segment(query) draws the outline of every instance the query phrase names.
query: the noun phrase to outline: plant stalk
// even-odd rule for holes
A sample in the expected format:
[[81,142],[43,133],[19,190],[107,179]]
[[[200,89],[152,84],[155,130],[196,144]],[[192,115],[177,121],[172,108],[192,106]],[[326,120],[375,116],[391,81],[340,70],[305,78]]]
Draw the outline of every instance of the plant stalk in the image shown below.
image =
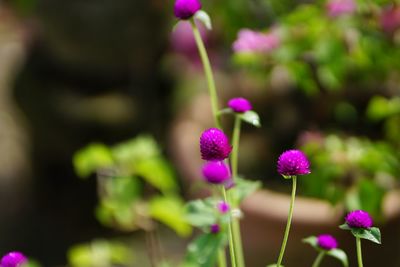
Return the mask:
[[199,31],[197,26],[195,23],[194,19],[190,19],[195,40],[200,56],[203,66],[205,74],[207,81],[209,93],[211,101],[212,111],[214,119],[215,125],[217,128],[222,129],[218,113],[219,112],[218,101],[218,97],[216,89],[215,82],[213,75],[209,58]]
[[[233,146],[231,157],[232,179],[236,180],[238,173],[238,163],[239,149],[239,145],[241,126],[241,120],[240,118],[236,113],[235,118],[233,131],[232,142],[232,148]],[[244,258],[242,241],[240,227],[240,219],[234,216],[231,221],[231,226],[233,230],[233,236],[235,248],[235,254],[237,262],[238,267],[244,267],[245,265]],[[234,203],[231,201],[234,209],[238,207],[238,203]]]
[[[236,259],[235,254],[235,248],[233,235],[233,231],[231,221],[228,225],[228,231],[229,249],[230,253],[231,265],[233,267],[237,267]],[[229,204],[225,187],[222,184],[222,191],[223,197],[225,202]]]
[[218,267],[224,267],[228,266],[226,264],[226,258],[225,251],[224,249],[220,249],[218,253]]
[[359,267],[363,267],[362,257],[361,240],[359,237],[356,237],[356,241],[357,255],[358,265]]
[[325,255],[325,251],[321,251],[318,255],[312,266],[313,267],[319,267],[320,264]]
[[277,263],[277,267],[280,267],[282,262],[283,257],[287,242],[290,230],[291,222],[293,214],[294,202],[295,201],[296,189],[297,178],[298,177],[294,176],[292,178],[292,189],[291,200],[289,210],[288,218],[285,230],[284,237],[281,248]]

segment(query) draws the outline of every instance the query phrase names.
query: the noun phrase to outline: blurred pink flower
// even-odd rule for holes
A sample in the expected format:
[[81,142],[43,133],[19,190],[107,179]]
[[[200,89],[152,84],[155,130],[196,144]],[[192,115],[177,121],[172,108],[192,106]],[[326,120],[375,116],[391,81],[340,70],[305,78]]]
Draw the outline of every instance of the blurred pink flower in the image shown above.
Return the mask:
[[268,52],[276,48],[280,45],[280,41],[279,37],[276,33],[272,32],[268,33],[264,33],[250,30],[251,29],[243,29],[238,32],[238,37],[235,41],[232,46],[233,50],[238,53],[243,52]]
[[349,14],[354,12],[356,8],[356,2],[355,4],[354,0],[329,0],[327,4],[327,10],[330,16],[335,17],[346,14]]
[[383,10],[380,17],[380,22],[381,26],[385,31],[390,33],[393,32],[400,27],[400,7],[396,6],[394,6]]
[[[174,30],[171,35],[171,39],[170,40],[172,49],[176,52],[184,54],[190,58],[198,56],[198,52],[191,25],[190,26],[190,22],[184,21],[180,21],[176,26]],[[202,23],[195,23],[199,29],[203,41],[207,44],[208,38],[206,29]]]

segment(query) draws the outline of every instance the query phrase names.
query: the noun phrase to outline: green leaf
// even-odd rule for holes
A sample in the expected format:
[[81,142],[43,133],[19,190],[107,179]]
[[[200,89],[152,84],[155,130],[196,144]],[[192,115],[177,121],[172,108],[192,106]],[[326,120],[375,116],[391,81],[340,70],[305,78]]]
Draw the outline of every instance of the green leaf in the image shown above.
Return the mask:
[[302,239],[302,242],[310,245],[314,248],[316,249],[320,248],[318,247],[317,238],[318,237],[313,236],[312,236]]
[[86,178],[92,173],[96,172],[98,169],[112,166],[114,162],[110,151],[108,147],[103,144],[98,143],[94,143],[80,150],[74,154],[73,159],[73,163],[76,173],[82,178]]
[[189,244],[187,252],[185,259],[185,263],[184,266],[211,267],[214,267],[216,263],[219,249],[225,244],[225,236],[221,233],[217,234],[207,233],[209,234],[204,234],[200,236],[191,243]]
[[175,192],[178,191],[178,186],[176,182],[176,178],[174,173],[171,167],[166,160],[160,157],[144,160],[138,161],[135,169],[135,173],[140,176],[151,185],[165,193]]
[[189,223],[194,226],[198,227],[202,227],[209,226],[216,223],[216,207],[215,209],[216,202],[209,198],[205,198],[207,199],[202,199],[196,200],[189,202],[186,206],[186,212],[187,210],[186,218]]
[[185,211],[184,204],[182,200],[176,196],[157,196],[150,200],[149,206],[149,210],[151,217],[163,223],[175,231],[178,235],[182,236],[186,236],[190,235],[192,230],[191,226],[187,222],[185,215]]
[[328,251],[327,250],[326,254],[337,259],[342,263],[344,267],[348,267],[348,259],[346,254],[343,250],[339,249],[333,249]]
[[212,30],[212,25],[210,16],[205,11],[201,10],[200,10],[196,12],[194,16],[195,19],[203,23],[203,24],[208,30]]
[[244,121],[256,127],[261,127],[260,118],[258,114],[254,111],[251,110],[246,112],[238,115]]
[[373,227],[368,229],[358,228],[352,228],[351,231],[354,236],[359,238],[368,240],[378,244],[381,244],[381,236],[379,228],[375,227]]
[[219,116],[221,116],[225,114],[232,114],[235,112],[230,108],[226,108],[219,110],[218,115]]
[[345,223],[341,225],[340,224],[339,228],[345,230],[350,230],[353,228],[351,228],[346,224],[348,223]]
[[279,265],[279,266],[276,264],[272,264],[265,266],[268,267],[284,267],[284,265]]
[[261,187],[261,182],[259,181],[253,181],[247,180],[240,178],[236,178],[235,181],[235,186],[233,190],[232,189],[232,194],[236,203],[239,204],[248,196],[252,193],[254,192]]
[[123,245],[119,243],[114,242],[110,242],[103,240],[96,240],[88,244],[77,245],[73,247],[69,250],[68,255],[69,262],[72,267],[91,267],[100,266],[127,265],[131,265],[133,260],[132,256],[132,252],[128,248]]

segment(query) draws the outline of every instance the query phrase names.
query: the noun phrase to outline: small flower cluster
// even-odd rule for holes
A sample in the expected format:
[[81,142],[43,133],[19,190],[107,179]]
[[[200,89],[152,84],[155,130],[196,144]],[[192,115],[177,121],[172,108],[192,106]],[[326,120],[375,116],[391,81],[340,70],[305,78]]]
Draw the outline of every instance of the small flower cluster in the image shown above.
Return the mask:
[[1,258],[0,265],[2,267],[20,267],[28,262],[28,260],[26,256],[22,253],[17,251],[13,251],[8,253]]

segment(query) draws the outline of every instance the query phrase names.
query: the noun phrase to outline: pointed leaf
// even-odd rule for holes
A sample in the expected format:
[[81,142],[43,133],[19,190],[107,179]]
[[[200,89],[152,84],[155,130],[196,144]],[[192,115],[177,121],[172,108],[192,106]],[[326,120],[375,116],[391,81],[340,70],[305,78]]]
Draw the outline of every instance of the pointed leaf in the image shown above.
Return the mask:
[[186,206],[186,220],[192,225],[198,227],[202,227],[209,226],[212,224],[216,223],[217,218],[216,217],[216,202],[209,198],[204,199],[200,199],[189,202]]
[[302,239],[302,242],[306,243],[312,246],[313,248],[318,249],[319,247],[318,248],[317,237],[315,236],[312,236]]
[[221,116],[225,114],[232,114],[235,112],[230,108],[226,108],[219,110],[218,115],[219,116]]
[[97,171],[98,169],[108,167],[113,165],[113,159],[110,151],[108,147],[103,144],[99,143],[93,143],[75,153],[73,157],[73,163],[76,173],[82,178],[86,178],[92,173]]
[[250,110],[251,111],[248,111],[239,115],[242,120],[256,127],[261,127],[260,118],[258,114],[254,111]]
[[194,16],[195,19],[198,20],[203,23],[205,27],[209,30],[212,30],[212,25],[210,16],[205,11],[201,10],[200,10],[196,12]]
[[351,231],[354,236],[359,238],[368,240],[378,244],[381,244],[381,236],[379,228],[373,227],[369,229],[357,228],[355,228],[351,229]]
[[345,230],[351,230],[351,228],[346,224],[348,223],[345,223],[341,225],[340,224],[339,228]]
[[284,265],[279,265],[279,266],[276,264],[272,264],[265,266],[268,267],[284,267]]
[[342,262],[342,263],[344,267],[348,267],[348,259],[346,254],[343,250],[339,249],[334,249],[327,251],[327,253],[326,254],[335,258]]

